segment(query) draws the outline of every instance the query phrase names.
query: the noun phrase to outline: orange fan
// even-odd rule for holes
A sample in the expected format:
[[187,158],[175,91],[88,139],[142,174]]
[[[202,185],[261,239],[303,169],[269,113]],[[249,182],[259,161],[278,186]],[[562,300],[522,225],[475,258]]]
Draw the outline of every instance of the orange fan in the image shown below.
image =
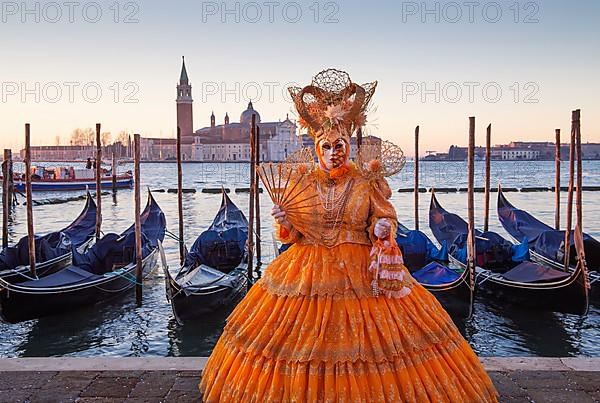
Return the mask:
[[286,214],[291,223],[297,226],[302,221],[302,217],[311,214],[310,208],[317,206],[311,201],[319,195],[310,193],[309,189],[312,185],[312,181],[309,180],[309,175],[312,170],[312,164],[283,162],[285,163],[266,163],[260,164],[257,168],[258,174],[273,203],[281,208]]

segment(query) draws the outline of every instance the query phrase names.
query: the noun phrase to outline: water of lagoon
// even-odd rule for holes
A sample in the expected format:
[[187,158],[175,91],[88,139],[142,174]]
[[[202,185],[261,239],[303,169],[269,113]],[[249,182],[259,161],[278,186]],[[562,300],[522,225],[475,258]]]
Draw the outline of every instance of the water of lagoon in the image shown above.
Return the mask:
[[[136,307],[133,291],[116,299],[69,313],[14,325],[0,324],[0,357],[61,356],[205,356],[209,354],[223,328],[227,312],[182,326],[177,325],[165,296],[164,276],[160,267],[144,283],[143,307]],[[457,323],[478,354],[485,356],[600,356],[600,308],[592,306],[587,317],[550,313],[543,313],[507,307],[502,302],[478,297],[475,303],[475,313],[471,319]],[[246,212],[248,208],[248,194],[232,192],[234,188],[248,186],[248,164],[184,164],[184,188],[224,187],[232,188],[231,199]],[[500,181],[505,187],[554,186],[554,162],[494,162],[492,168],[492,187]],[[188,247],[210,223],[219,207],[221,195],[197,193],[183,195],[185,240]],[[421,187],[466,187],[466,162],[421,162]],[[113,199],[112,195],[103,198],[103,232],[121,232],[133,222],[133,191],[124,189]],[[35,206],[36,231],[41,233],[61,228],[73,220],[83,207],[83,201],[57,205]],[[522,193],[507,193],[510,201],[550,224],[554,222],[554,194],[550,192]],[[164,189],[176,187],[176,164],[142,164],[143,189]],[[584,231],[600,238],[600,192],[584,192]],[[263,237],[263,261],[268,262],[273,256],[270,212],[271,204],[266,195],[261,198]],[[392,199],[401,222],[413,226],[413,194],[394,192]],[[177,199],[175,194],[155,193],[155,198],[166,213],[169,230],[177,232]],[[466,193],[438,194],[439,201],[449,210],[466,217]],[[600,186],[600,161],[585,161],[583,185]],[[24,206],[18,206],[10,231],[11,238],[14,242],[26,233]],[[404,170],[389,181],[393,190],[412,187],[413,167],[409,162]],[[431,236],[427,222],[430,193],[420,193],[420,228]],[[166,240],[165,247],[172,271],[177,269],[178,249],[176,241]],[[506,235],[497,220],[495,209],[495,193],[492,193],[490,229]],[[483,223],[483,194],[475,193],[477,226]],[[483,162],[476,162],[476,186],[483,186]],[[67,197],[74,194],[36,194],[34,198]],[[567,164],[563,163],[562,185],[567,185]],[[563,222],[566,197],[564,193],[562,200]]]

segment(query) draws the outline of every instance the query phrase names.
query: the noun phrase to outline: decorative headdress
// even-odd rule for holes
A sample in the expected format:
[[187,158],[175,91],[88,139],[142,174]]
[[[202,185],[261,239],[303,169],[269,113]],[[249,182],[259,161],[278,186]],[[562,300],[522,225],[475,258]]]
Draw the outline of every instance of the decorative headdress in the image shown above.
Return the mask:
[[366,123],[366,110],[377,85],[376,81],[361,85],[352,82],[347,72],[334,69],[327,69],[317,74],[313,79],[311,84],[303,88],[297,87],[288,88],[300,117],[299,123],[303,127],[308,128],[309,134],[316,143],[320,139],[327,136],[331,128],[337,127],[340,134],[348,143],[351,136],[355,130]]

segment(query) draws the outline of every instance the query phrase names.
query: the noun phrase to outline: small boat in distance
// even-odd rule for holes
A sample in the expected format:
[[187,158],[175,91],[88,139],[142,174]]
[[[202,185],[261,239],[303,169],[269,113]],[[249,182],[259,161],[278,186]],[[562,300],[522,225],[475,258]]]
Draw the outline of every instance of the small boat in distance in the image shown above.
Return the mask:
[[[96,187],[96,180],[95,169],[68,167],[59,167],[49,168],[38,166],[32,168],[32,191],[72,191],[89,189],[94,190]],[[116,187],[119,189],[131,188],[133,185],[133,176],[131,171],[116,175]],[[112,170],[103,169],[103,173],[101,179],[101,189],[112,189]],[[17,174],[15,180],[15,188],[21,192],[25,192],[26,184],[24,174]]]

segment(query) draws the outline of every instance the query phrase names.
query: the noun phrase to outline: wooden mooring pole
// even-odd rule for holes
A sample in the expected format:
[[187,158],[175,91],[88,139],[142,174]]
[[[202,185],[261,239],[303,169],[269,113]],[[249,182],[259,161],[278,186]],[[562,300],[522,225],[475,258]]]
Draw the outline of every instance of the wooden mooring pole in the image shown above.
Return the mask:
[[[588,305],[589,303],[589,294],[591,289],[591,285],[587,265],[585,254],[585,250],[583,242],[583,223],[582,188],[583,175],[582,170],[582,163],[583,157],[581,147],[581,136],[580,109],[574,111],[574,122],[576,149],[577,161],[576,160],[577,168],[576,206],[576,215],[577,219],[574,234],[575,253],[577,254],[577,263],[583,271],[585,284],[588,294]],[[588,312],[589,304],[586,308],[584,315]]]
[[248,269],[249,287],[251,286],[253,277],[254,249],[254,227],[255,205],[255,198],[254,191],[255,193],[256,165],[256,150],[255,152],[256,144],[255,138],[256,132],[256,115],[253,113],[251,122],[250,141],[250,174],[249,209],[248,248]]
[[101,132],[101,124],[97,122],[96,127],[96,174],[95,172],[96,180],[96,202],[97,206],[96,223],[96,239],[99,240],[101,236],[102,214],[102,200],[101,202],[102,186],[101,182],[102,180],[102,155]]
[[134,186],[135,220],[135,245],[136,267],[136,302],[138,306],[142,306],[142,272],[143,268],[142,263],[142,244],[141,221],[141,202],[140,179],[140,161],[141,157],[140,142],[140,134],[134,134]]
[[489,229],[489,221],[490,199],[490,192],[491,160],[491,124],[489,124],[486,131],[486,155],[485,170],[484,211],[484,232],[487,232]]
[[555,229],[560,231],[560,187],[561,179],[560,181],[561,163],[561,129],[555,129]]
[[579,111],[572,111],[572,118],[570,144],[569,175],[569,180],[566,223],[564,247],[564,267],[565,271],[568,271],[570,260],[570,241],[572,225],[573,196],[574,186],[575,156],[576,130],[576,124],[579,120]]
[[[476,248],[475,250],[474,198],[474,178],[475,140],[475,117],[469,117],[469,135],[468,158],[468,227],[467,250],[467,270],[469,270],[469,282],[473,292],[475,279],[474,278],[475,264]],[[472,299],[471,301],[471,308],[468,316],[471,316],[472,310]],[[471,299],[473,294],[471,293]]]
[[37,278],[36,265],[36,253],[33,210],[32,191],[32,186],[31,182],[32,178],[31,165],[31,150],[30,129],[30,125],[28,122],[25,126],[25,159],[26,181],[26,200],[27,218],[28,240],[29,254],[30,274],[32,278]]
[[183,193],[182,172],[181,149],[181,130],[179,126],[177,128],[177,140],[176,147],[177,169],[178,191],[178,216],[179,224],[178,228],[180,263],[183,265],[185,258],[184,233],[183,210]]
[[414,220],[415,220],[414,224],[415,230],[419,231],[419,131],[420,127],[416,125],[415,132],[415,145],[414,168]]
[[112,156],[112,190],[114,195],[117,191],[117,167],[116,154],[114,150],[113,149]]
[[3,201],[2,199],[3,213],[2,242],[2,247],[7,249],[8,245],[8,231],[9,213],[11,206],[12,201],[10,198],[9,189],[8,191],[9,183],[9,150],[5,148],[3,157],[2,168],[3,184],[2,191]]
[[260,162],[260,128],[257,124],[255,136],[255,172],[254,183],[255,205],[255,223],[256,227],[255,231],[256,235],[256,273],[258,277],[262,265],[261,244],[261,234],[260,211],[260,206],[259,177],[258,172],[256,168]]
[[8,172],[9,176],[8,181],[9,179],[8,188],[8,196],[10,201],[9,216],[12,216],[13,212],[13,208],[16,203],[16,198],[14,190],[14,178],[13,161],[12,150],[8,149]]
[[574,123],[575,127],[576,155],[577,155],[576,164],[576,173],[577,177],[576,186],[576,224],[579,228],[579,230],[583,232],[583,224],[582,197],[583,176],[582,171],[582,159],[581,134],[580,114],[580,110],[578,109],[575,111],[576,115],[576,119]]

